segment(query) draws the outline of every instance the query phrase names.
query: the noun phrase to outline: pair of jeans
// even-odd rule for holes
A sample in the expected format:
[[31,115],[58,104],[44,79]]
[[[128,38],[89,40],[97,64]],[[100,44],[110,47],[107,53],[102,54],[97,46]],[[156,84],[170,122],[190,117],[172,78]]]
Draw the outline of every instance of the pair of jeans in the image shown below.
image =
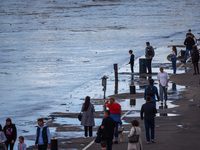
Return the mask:
[[149,143],[150,141],[150,136],[149,129],[151,129],[151,139],[155,140],[154,139],[155,135],[155,128],[154,130],[155,126],[155,120],[154,119],[146,120],[145,118],[144,122],[146,131],[146,139]]
[[173,73],[176,74],[176,60],[178,59],[174,58],[173,58],[171,59],[172,63]]
[[193,50],[191,49],[186,49],[184,60],[184,63],[186,63],[187,56],[190,51],[191,58],[192,56]]
[[146,60],[146,66],[148,70],[148,73],[151,74],[152,73],[151,66],[152,59],[148,58]]
[[8,150],[9,145],[10,146],[10,150],[13,150],[14,145],[15,144],[10,141],[6,141],[5,144],[7,148],[7,150]]
[[92,126],[84,126],[85,136],[86,138],[88,135],[88,127],[89,129],[89,136],[92,137]]
[[115,139],[118,139],[118,133],[119,135],[118,130],[118,124],[122,125],[120,124],[122,124],[120,117],[120,115],[118,114],[110,114],[110,117],[115,121],[116,127],[115,135]]
[[162,103],[163,101],[163,95],[166,102],[167,100],[167,87],[165,86],[160,85],[159,87],[160,91],[160,99]]

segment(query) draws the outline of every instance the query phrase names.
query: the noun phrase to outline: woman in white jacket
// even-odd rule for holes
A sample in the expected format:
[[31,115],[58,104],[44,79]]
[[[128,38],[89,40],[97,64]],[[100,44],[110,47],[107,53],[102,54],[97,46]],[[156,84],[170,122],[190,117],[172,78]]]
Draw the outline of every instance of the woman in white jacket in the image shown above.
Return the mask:
[[139,135],[139,142],[137,143],[130,143],[129,141],[128,146],[128,150],[143,150],[141,138],[141,128],[139,126],[139,122],[137,120],[133,120],[132,123],[132,127],[129,135],[127,136],[129,137],[133,136],[133,135],[136,129],[136,135]]

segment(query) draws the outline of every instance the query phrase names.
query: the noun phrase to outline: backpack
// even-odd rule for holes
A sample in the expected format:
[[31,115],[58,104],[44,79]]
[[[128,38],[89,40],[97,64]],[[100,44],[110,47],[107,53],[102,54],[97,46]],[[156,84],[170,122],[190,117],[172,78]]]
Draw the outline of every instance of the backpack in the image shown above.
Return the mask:
[[153,97],[155,93],[154,88],[154,86],[150,85],[147,87],[146,94],[148,96]]
[[154,55],[153,54],[153,52],[151,48],[149,46],[147,49],[147,54],[150,56]]

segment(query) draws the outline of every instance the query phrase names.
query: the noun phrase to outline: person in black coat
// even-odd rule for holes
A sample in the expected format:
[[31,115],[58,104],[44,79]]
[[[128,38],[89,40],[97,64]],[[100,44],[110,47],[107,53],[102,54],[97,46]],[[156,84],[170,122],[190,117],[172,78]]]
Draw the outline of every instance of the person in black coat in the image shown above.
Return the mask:
[[190,51],[190,53],[191,57],[192,56],[193,50],[193,46],[195,45],[195,41],[194,40],[191,36],[192,36],[192,34],[188,34],[188,38],[185,39],[184,44],[185,46],[186,44],[186,50],[184,59],[184,63],[186,63],[187,56]]
[[107,144],[107,150],[112,150],[113,139],[116,128],[116,126],[115,122],[110,116],[110,111],[108,110],[107,109],[104,113],[105,118],[103,119],[101,127],[102,133],[102,141],[105,141]]
[[17,130],[15,124],[12,124],[12,122],[10,118],[7,118],[6,123],[6,124],[3,129],[4,132],[7,139],[7,141],[5,143],[8,150],[8,146],[10,145],[10,150],[13,150],[14,144],[16,140],[17,136]]
[[[146,103],[142,105],[141,112],[140,111],[141,120],[145,119],[144,120],[144,121],[146,132],[146,136],[147,144],[151,143],[149,142],[155,143],[154,142],[155,132],[155,114],[157,113],[157,109],[156,109],[155,105],[150,102],[151,98],[152,97],[147,96],[146,101]],[[149,132],[149,129],[151,129],[151,136],[150,136]],[[150,142],[150,137],[152,138],[151,139],[151,140]]]
[[194,46],[193,49],[193,54],[192,61],[194,68],[194,74],[195,76],[198,72],[199,75],[199,68],[198,64],[199,60],[199,51],[198,51],[196,46]]
[[134,73],[134,55],[132,50],[129,50],[129,54],[131,55],[130,58],[130,62],[129,63],[131,68],[131,72]]

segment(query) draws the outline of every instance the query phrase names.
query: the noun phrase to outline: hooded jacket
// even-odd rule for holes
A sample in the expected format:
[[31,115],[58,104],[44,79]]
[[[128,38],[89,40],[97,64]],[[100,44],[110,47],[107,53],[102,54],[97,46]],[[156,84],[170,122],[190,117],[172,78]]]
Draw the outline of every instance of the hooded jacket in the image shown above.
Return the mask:
[[10,119],[11,124],[9,125],[6,124],[3,129],[4,132],[7,139],[7,142],[11,142],[12,140],[16,141],[17,136],[17,132],[15,124],[12,124],[12,122]]

